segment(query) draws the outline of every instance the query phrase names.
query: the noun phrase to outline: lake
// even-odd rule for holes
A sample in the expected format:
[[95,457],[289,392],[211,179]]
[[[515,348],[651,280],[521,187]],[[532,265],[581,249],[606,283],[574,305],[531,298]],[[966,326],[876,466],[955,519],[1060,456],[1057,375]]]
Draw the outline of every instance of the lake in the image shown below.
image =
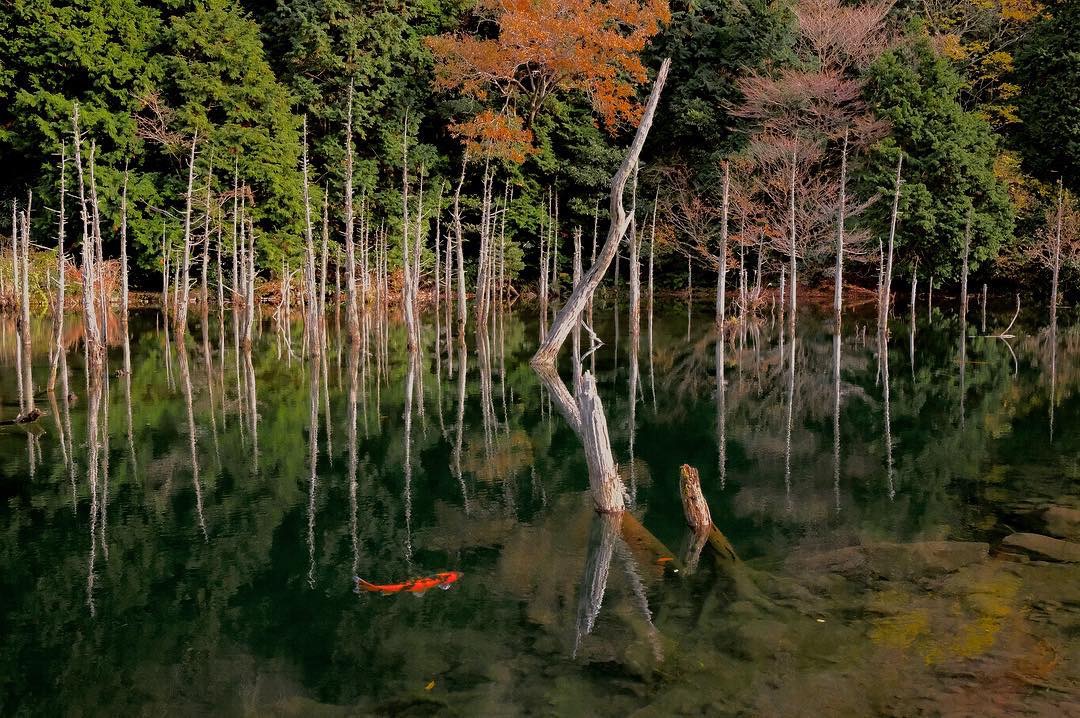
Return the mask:
[[[410,361],[398,317],[369,315],[361,348],[350,349],[339,317],[328,315],[325,362],[306,357],[301,329],[264,315],[250,354],[237,350],[231,320],[193,310],[188,338],[179,343],[155,311],[134,311],[130,324],[130,374],[125,373],[120,324],[111,325],[108,375],[96,402],[84,369],[78,317],[68,317],[55,393],[48,395],[50,321],[42,316],[33,325],[36,398],[47,415],[33,425],[0,427],[0,715],[524,715],[931,715],[1080,714],[1080,567],[1074,548],[1080,537],[1080,325],[1075,311],[1061,310],[1055,332],[1032,302],[1003,338],[1015,306],[1008,296],[983,319],[976,301],[964,325],[947,298],[929,314],[921,297],[913,327],[906,299],[896,308],[885,350],[876,337],[873,306],[848,310],[838,343],[827,313],[805,310],[792,331],[771,312],[730,332],[720,357],[708,297],[694,305],[665,301],[643,322],[640,348],[631,348],[626,303],[598,302],[591,325],[603,343],[583,363],[595,377],[632,510],[622,522],[593,512],[583,447],[528,362],[542,332],[535,306],[500,314],[479,343],[471,325],[466,348],[447,342],[445,316],[425,315],[421,355]],[[695,551],[679,497],[682,464],[697,467],[714,523],[738,556]],[[19,413],[13,318],[0,321],[0,419]],[[354,576],[379,585],[461,571],[449,586],[385,594],[358,589]]]

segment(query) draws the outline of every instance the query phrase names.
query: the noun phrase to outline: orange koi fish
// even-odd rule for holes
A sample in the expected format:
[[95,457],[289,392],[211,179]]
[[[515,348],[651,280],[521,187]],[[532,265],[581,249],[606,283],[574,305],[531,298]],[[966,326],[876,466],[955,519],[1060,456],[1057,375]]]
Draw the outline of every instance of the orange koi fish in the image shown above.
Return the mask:
[[354,580],[357,590],[380,593],[384,595],[390,595],[405,592],[420,594],[436,587],[446,591],[462,576],[462,572],[454,571],[436,573],[434,576],[410,579],[401,583],[373,584],[354,575]]

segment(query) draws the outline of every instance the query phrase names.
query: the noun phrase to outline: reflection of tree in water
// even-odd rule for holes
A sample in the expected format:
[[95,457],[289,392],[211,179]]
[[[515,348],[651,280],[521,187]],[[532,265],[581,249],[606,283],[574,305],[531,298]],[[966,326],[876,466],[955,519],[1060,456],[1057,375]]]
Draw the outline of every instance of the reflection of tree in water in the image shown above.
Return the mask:
[[[415,366],[414,403],[446,410],[448,434],[424,430],[416,414],[411,439],[411,534],[416,575],[459,566],[467,573],[459,587],[422,598],[355,597],[350,591],[353,573],[378,581],[407,578],[404,415],[408,369],[401,329],[391,321],[371,327],[369,353],[343,345],[342,372],[328,371],[329,412],[341,439],[310,473],[316,371],[277,361],[273,335],[257,339],[251,354],[209,345],[189,356],[171,339],[176,387],[164,381],[164,336],[153,333],[153,319],[132,318],[131,374],[113,393],[85,394],[81,356],[67,354],[74,402],[59,381],[57,427],[40,439],[41,457],[32,494],[11,497],[2,528],[5,546],[34,546],[34,551],[3,554],[6,649],[0,670],[18,680],[3,691],[6,706],[20,686],[53,685],[51,675],[65,676],[42,710],[81,703],[134,711],[167,706],[238,706],[237,685],[247,684],[257,704],[296,694],[376,709],[435,676],[452,675],[460,706],[557,705],[566,698],[545,677],[588,694],[602,683],[570,662],[579,622],[590,554],[609,556],[603,603],[578,651],[578,661],[638,679],[652,669],[656,634],[679,642],[663,654],[683,664],[745,634],[721,621],[737,592],[707,561],[692,579],[673,583],[623,531],[606,547],[584,491],[585,463],[571,428],[541,421],[539,382],[525,364],[535,327],[512,315],[489,338],[488,354],[437,360],[429,351]],[[795,352],[794,403],[788,404],[790,364],[780,365],[776,332],[767,326],[728,338],[723,365],[727,482],[721,492],[718,473],[715,338],[704,340],[701,358],[670,338],[684,332],[681,308],[674,326],[656,321],[657,408],[637,407],[630,423],[629,364],[615,374],[609,346],[601,348],[596,361],[616,456],[622,459],[635,426],[634,455],[658,480],[639,483],[638,508],[652,531],[674,546],[682,535],[667,462],[700,443],[705,492],[743,555],[781,555],[793,547],[867,537],[917,538],[974,525],[996,509],[993,493],[1014,489],[1006,467],[1039,449],[1024,479],[1028,494],[1062,494],[1080,371],[1080,336],[1072,326],[1058,330],[1054,451],[1048,441],[1050,335],[1016,331],[1019,374],[1001,341],[971,337],[964,377],[966,422],[959,424],[960,376],[954,361],[959,324],[942,315],[919,331],[914,372],[906,342],[894,340],[887,349],[896,501],[887,499],[884,387],[877,380],[877,348],[843,337],[841,373],[841,518],[837,518],[832,445],[836,390],[832,339],[813,318],[800,319],[798,335],[784,347]],[[785,514],[783,470],[787,406],[792,406],[792,514]],[[21,435],[2,435],[0,444],[21,471],[27,448]],[[107,449],[103,437],[129,433],[132,438]],[[635,703],[621,693],[610,700],[613,711]],[[215,411],[220,463],[210,441]],[[674,386],[685,386],[681,401],[670,400]],[[743,622],[767,631],[760,616]],[[222,385],[221,370],[238,373]],[[128,378],[133,421],[127,419]],[[0,471],[11,479],[10,457]]]

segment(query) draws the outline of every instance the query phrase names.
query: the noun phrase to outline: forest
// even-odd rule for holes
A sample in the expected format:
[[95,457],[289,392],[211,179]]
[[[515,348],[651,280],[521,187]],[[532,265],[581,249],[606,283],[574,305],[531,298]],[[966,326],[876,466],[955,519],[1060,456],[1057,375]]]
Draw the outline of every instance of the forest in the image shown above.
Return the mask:
[[[609,183],[635,130],[662,59],[671,58],[670,72],[633,177],[634,227],[614,260],[618,277],[639,246],[662,289],[711,284],[725,265],[741,306],[753,308],[767,290],[796,282],[839,297],[842,280],[880,293],[914,285],[956,292],[969,281],[1037,290],[1073,282],[1080,241],[1075,192],[1080,191],[1080,10],[1075,3],[1031,0],[871,0],[698,0],[668,4],[662,0],[420,0],[413,2],[284,1],[14,0],[0,14],[0,195],[10,209],[12,237],[26,233],[30,302],[53,303],[58,275],[78,275],[78,252],[88,236],[105,291],[119,291],[121,259],[133,287],[205,301],[209,284],[241,291],[246,271],[261,294],[314,287],[322,241],[322,285],[358,282],[351,304],[381,292],[424,293],[462,278],[470,295],[558,293],[571,282],[574,238],[581,232],[585,248],[607,224]],[[14,308],[19,281],[7,242],[0,265],[0,304]],[[198,280],[203,291],[191,298],[186,287]]]

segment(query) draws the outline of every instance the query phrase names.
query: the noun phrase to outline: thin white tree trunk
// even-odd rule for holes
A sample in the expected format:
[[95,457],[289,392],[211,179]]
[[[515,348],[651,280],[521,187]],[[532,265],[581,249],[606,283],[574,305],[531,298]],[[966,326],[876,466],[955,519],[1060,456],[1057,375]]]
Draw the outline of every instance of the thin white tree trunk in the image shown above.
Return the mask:
[[179,269],[182,273],[178,310],[176,315],[175,328],[177,335],[181,341],[187,330],[187,313],[190,299],[189,272],[191,249],[191,219],[193,199],[193,187],[195,167],[197,136],[197,129],[193,135],[189,160],[189,170],[187,188],[185,196],[183,255]]
[[885,268],[880,304],[879,327],[888,335],[888,320],[890,309],[895,237],[898,218],[899,202],[902,182],[901,177],[903,156],[901,152],[897,167],[894,191],[894,199],[890,221],[890,225],[885,262]]
[[344,202],[347,302],[347,329],[350,343],[355,344],[360,340],[356,280],[355,276],[356,266],[354,239],[353,178],[353,99],[354,91],[352,82],[350,82],[348,97],[347,118],[345,130],[345,197]]

